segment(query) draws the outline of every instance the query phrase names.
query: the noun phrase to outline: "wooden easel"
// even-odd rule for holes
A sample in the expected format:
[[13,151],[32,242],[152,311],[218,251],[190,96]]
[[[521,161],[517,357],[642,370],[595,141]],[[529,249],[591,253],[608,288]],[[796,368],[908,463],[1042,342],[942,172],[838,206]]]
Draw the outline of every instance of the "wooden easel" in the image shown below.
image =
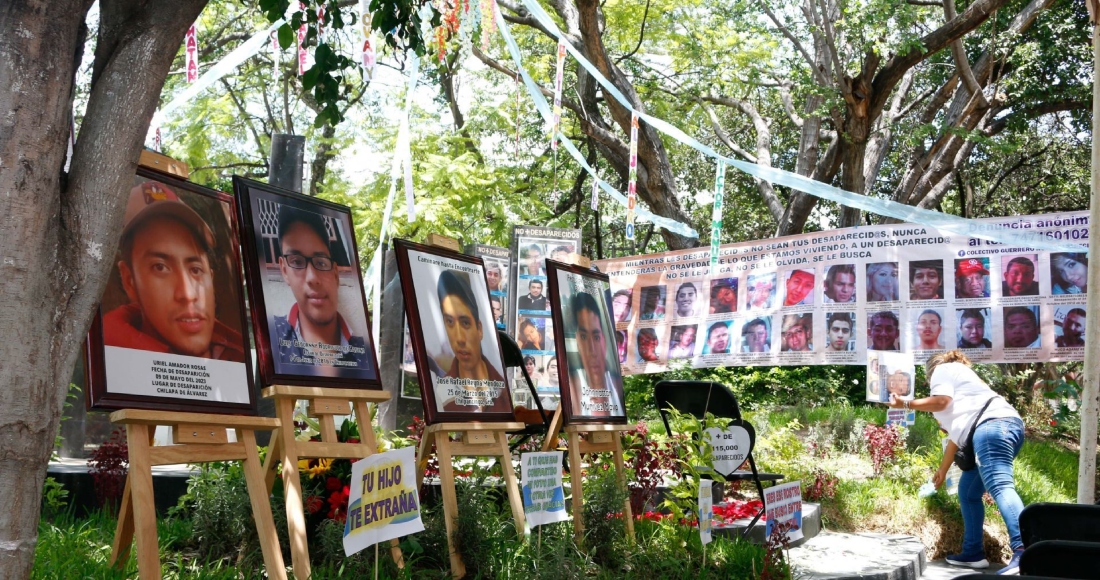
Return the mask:
[[[520,537],[524,537],[526,524],[518,483],[511,461],[511,452],[508,447],[507,432],[522,429],[525,425],[520,422],[507,422],[485,423],[439,423],[428,426],[425,430],[418,450],[417,489],[421,487],[431,448],[434,442],[439,465],[439,473],[450,562],[452,576],[457,579],[465,576],[465,567],[452,539],[458,517],[458,508],[454,477],[453,458],[463,456],[483,456],[496,457],[500,461],[507,493],[517,532]],[[452,440],[450,433],[458,433],[458,440]]]
[[[111,414],[110,421],[126,426],[129,455],[129,470],[123,494],[110,560],[111,565],[120,567],[127,561],[132,541],[136,542],[139,577],[144,580],[161,578],[151,467],[157,465],[227,461],[241,461],[249,494],[251,506],[266,569],[270,578],[287,579],[286,572],[273,520],[255,440],[255,430],[270,430],[279,427],[279,420],[270,418],[129,409],[122,409]],[[154,428],[159,425],[172,426],[174,446],[153,446]],[[237,442],[228,443],[227,428],[235,429]]]
[[[296,578],[307,579],[311,575],[299,464],[299,459],[361,459],[376,453],[377,445],[367,404],[385,402],[391,398],[390,393],[384,391],[319,387],[309,387],[274,385],[263,390],[263,396],[274,399],[279,426],[272,435],[272,443],[263,466],[265,488],[269,494],[274,484],[277,461],[281,461],[288,529],[293,568]],[[296,441],[293,421],[294,409],[299,400],[307,400],[309,416],[319,418],[321,441]],[[359,427],[360,443],[339,442],[336,434],[334,415],[350,415],[353,407]],[[400,569],[405,565],[398,541],[394,538],[391,542],[391,554]]]
[[[616,476],[619,486],[626,490],[625,471],[621,433],[633,429],[632,425],[603,424],[573,424],[564,427],[564,431],[568,441],[567,446],[571,473],[570,480],[575,541],[580,545],[584,535],[581,453],[612,452],[616,471]],[[555,450],[562,421],[560,405],[552,420],[551,427],[543,444],[542,451]],[[628,538],[634,539],[633,517],[628,496],[624,504],[623,514]]]

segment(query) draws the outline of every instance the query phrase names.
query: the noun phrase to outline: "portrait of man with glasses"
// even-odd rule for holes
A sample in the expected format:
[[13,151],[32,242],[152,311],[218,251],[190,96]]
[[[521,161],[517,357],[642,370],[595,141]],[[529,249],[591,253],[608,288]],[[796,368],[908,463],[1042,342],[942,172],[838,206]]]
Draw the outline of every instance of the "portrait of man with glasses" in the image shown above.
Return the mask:
[[338,310],[340,283],[338,267],[349,265],[337,263],[335,256],[346,259],[346,252],[335,252],[322,215],[283,204],[278,211],[279,273],[293,295],[294,301],[286,315],[273,315],[274,334],[279,342],[272,346],[280,363],[328,368],[334,371],[341,369],[370,369],[370,360],[365,339],[353,333],[348,323]]

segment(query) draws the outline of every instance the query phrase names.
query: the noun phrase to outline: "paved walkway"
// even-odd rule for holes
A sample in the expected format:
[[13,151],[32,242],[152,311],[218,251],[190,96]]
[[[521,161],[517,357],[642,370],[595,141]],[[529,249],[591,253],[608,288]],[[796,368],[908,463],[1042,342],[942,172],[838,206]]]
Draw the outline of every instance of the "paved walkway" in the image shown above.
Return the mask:
[[1004,566],[995,562],[986,570],[975,570],[950,566],[943,560],[928,563],[924,546],[917,538],[911,536],[870,533],[840,533],[823,531],[801,546],[790,551],[790,560],[795,569],[795,577],[811,580],[947,580],[975,572],[992,574]]

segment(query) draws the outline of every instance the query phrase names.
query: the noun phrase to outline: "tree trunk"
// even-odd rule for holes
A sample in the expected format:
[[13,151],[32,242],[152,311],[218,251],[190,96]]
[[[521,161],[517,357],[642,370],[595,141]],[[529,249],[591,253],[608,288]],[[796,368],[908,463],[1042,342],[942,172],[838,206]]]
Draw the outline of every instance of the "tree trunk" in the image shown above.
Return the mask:
[[9,0],[0,6],[0,108],[8,113],[0,125],[0,277],[0,326],[7,334],[0,348],[0,481],[6,482],[6,507],[0,511],[0,580],[28,577],[33,563],[42,486],[71,373],[114,259],[125,197],[133,178],[136,161],[172,59],[178,51],[185,31],[205,4],[205,0],[183,0],[171,3],[101,2],[101,17],[91,93],[67,180],[61,178],[71,118],[75,70],[84,41],[83,20],[92,1]]

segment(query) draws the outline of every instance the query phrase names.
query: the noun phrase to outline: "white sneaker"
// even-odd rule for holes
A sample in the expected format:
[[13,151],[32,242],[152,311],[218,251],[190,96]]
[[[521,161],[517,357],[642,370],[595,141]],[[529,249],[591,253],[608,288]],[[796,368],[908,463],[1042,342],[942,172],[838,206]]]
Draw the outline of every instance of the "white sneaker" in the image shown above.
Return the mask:
[[989,567],[989,561],[983,557],[979,556],[975,559],[961,554],[947,556],[946,561],[949,565],[977,569],[984,569]]

